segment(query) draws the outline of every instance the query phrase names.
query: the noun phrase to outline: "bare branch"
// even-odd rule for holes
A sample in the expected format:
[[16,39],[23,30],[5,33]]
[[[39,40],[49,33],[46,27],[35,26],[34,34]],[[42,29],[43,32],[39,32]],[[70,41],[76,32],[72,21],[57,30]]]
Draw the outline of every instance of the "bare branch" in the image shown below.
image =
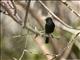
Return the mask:
[[66,1],[60,1],[65,5],[76,15],[80,18],[80,14],[77,13]]
[[17,9],[14,3],[15,2],[11,0],[11,2],[15,10],[14,13],[15,16],[17,12]]
[[[24,28],[26,25],[27,20],[28,16],[28,13],[31,0],[29,0],[28,5],[26,7],[26,12],[24,22]],[[26,2],[27,4],[27,1]]]
[[13,15],[12,14],[12,13],[7,7],[5,3],[4,2],[5,5],[2,4],[4,3],[0,2],[0,4],[8,13],[8,15],[12,17],[14,21],[15,21],[21,25],[22,25],[22,24],[21,20],[18,21],[16,17]]

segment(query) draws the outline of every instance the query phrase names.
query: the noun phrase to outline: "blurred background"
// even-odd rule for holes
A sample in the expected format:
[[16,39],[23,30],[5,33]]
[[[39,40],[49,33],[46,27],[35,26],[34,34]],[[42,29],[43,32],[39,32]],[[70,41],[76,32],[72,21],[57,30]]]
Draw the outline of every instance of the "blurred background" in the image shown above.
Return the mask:
[[[1,10],[0,15],[0,52],[1,50],[0,55],[1,56],[0,59],[3,60],[19,60],[20,57],[22,56],[22,59],[21,60],[47,60],[46,56],[45,56],[40,48],[33,39],[34,39],[35,35],[34,33],[27,29],[25,29],[13,20],[8,14],[4,8],[0,6],[1,7],[0,10]],[[69,8],[60,1],[54,0],[48,0],[50,1],[46,0],[48,1],[42,1],[48,8],[60,18],[61,18],[63,22],[64,22],[72,27],[77,30],[80,30],[80,5],[80,1],[66,1],[74,10],[75,11],[79,14],[79,16],[78,16],[72,12]],[[45,18],[51,15],[49,13],[39,2],[40,1],[35,1],[35,0],[30,2],[30,5],[28,13],[26,25],[28,25],[33,28],[31,29],[37,30],[35,29],[39,30],[39,31],[44,33]],[[63,25],[58,24],[54,18],[53,20],[56,26],[54,31],[55,32],[51,33],[57,37],[59,37],[58,39],[56,38],[54,39],[54,43],[56,47],[55,52],[56,50],[55,54],[57,54],[66,47],[68,43],[71,39],[73,36],[73,34],[67,31],[62,29],[62,28],[59,27]],[[24,6],[28,5],[29,1],[21,0],[15,0],[14,2],[13,0],[15,7],[16,5],[16,13],[18,14],[17,17],[21,18],[22,23],[23,25],[25,17],[26,11],[26,7]],[[72,47],[71,51],[68,56],[67,59],[71,59],[72,60],[76,59],[80,59],[80,36],[78,37],[77,37],[75,42],[73,46]],[[14,13],[15,9],[11,8],[10,5],[12,6],[12,2],[11,4],[10,0],[4,0],[0,1],[0,3],[4,2],[8,7],[11,11],[14,16]],[[46,46],[50,51],[54,53],[53,45],[50,43],[48,44],[46,44]],[[25,49],[26,51],[25,53],[24,51],[23,57],[22,54]],[[43,37],[44,41],[46,40]],[[42,25],[42,26],[40,25],[41,23]],[[41,19],[43,20],[40,20]]]

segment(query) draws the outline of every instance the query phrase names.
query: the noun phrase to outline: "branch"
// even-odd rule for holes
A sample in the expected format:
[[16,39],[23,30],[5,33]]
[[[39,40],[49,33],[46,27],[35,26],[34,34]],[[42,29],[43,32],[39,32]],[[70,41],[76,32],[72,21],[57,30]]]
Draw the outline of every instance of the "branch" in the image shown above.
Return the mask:
[[14,13],[15,16],[17,12],[17,9],[13,1],[11,0],[11,2],[15,10]]
[[64,5],[68,7],[72,12],[80,18],[80,14],[79,14],[73,9],[72,8],[66,1],[61,1]]
[[[26,25],[28,14],[29,8],[31,0],[29,0],[28,5],[26,7],[26,13],[24,21],[24,28]],[[27,1],[26,2],[27,4]]]
[[21,25],[22,25],[21,20],[18,21],[16,17],[12,15],[12,13],[8,8],[4,2],[4,6],[2,1],[1,3],[0,1],[0,5],[8,12],[8,15],[12,17],[14,21],[15,21]]

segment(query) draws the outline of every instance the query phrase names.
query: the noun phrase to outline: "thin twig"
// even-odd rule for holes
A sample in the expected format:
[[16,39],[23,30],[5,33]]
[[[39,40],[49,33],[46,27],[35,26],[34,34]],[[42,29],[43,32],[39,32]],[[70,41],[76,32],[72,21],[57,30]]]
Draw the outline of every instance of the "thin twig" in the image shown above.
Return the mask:
[[66,1],[60,1],[65,5],[76,15],[80,18],[80,14],[77,13]]
[[[31,0],[29,0],[28,5],[26,7],[26,12],[24,22],[24,28],[26,26],[28,15],[29,8]],[[26,2],[27,4],[27,1]]]
[[21,19],[18,14],[17,11],[16,5],[15,4],[13,0],[11,0],[11,2],[14,8],[14,15],[19,19]]
[[31,51],[26,50],[28,49],[24,49],[19,59],[20,60],[22,60],[23,57],[25,52],[32,54],[36,54]]
[[11,2],[13,6],[15,11],[14,10],[14,15],[16,15],[17,11],[16,5],[15,5],[13,0],[11,0]]
[[7,3],[12,10],[13,8],[9,2],[11,1],[7,1]]
[[19,60],[23,60],[22,59],[24,55],[25,52],[24,49],[19,59]]

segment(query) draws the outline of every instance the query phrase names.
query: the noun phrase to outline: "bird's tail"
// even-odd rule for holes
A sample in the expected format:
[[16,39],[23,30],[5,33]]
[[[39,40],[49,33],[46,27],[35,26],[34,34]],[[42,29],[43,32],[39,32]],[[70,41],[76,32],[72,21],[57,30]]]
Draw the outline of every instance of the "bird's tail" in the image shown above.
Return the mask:
[[49,43],[49,37],[47,35],[45,42],[45,43]]

